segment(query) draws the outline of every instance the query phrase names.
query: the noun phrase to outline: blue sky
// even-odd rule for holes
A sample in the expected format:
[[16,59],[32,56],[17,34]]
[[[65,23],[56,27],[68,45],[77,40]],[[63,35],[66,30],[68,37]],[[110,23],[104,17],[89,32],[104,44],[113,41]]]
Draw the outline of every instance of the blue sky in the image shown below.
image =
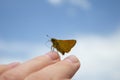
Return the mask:
[[109,34],[115,31],[120,20],[120,4],[119,6],[120,1],[118,0],[98,0],[100,1],[92,0],[75,0],[76,2],[79,1],[85,1],[87,2],[82,5],[89,5],[85,7],[83,6],[79,6],[79,4],[72,4],[72,0],[56,0],[56,3],[55,0],[34,0],[36,1],[30,0],[0,0],[0,33],[1,38],[6,39],[15,40],[13,39],[24,40],[30,40],[35,41],[40,40],[40,37],[43,37],[47,35],[47,34],[54,37],[66,35],[70,35],[78,33],[85,34],[91,34],[89,33],[98,34]]
[[82,66],[74,78],[76,80],[76,79],[81,80],[89,80],[87,79],[96,80],[120,80],[119,73],[120,75],[120,69],[119,71],[120,64],[120,60],[118,56],[120,56],[120,4],[120,0],[0,0],[0,63],[7,63],[15,61],[24,61],[39,55],[41,55],[49,51],[50,51],[49,45],[49,41],[47,45],[46,46],[46,42],[50,39],[45,35],[49,35],[51,37],[63,39],[68,39],[73,38],[77,40],[77,44],[73,49],[68,55],[64,56],[65,57],[72,54],[77,56],[81,61]]

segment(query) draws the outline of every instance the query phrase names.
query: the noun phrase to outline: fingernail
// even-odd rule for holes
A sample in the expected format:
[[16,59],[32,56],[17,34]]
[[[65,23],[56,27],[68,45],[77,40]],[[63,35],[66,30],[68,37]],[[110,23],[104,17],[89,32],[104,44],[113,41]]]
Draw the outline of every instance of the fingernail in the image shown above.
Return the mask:
[[75,63],[79,62],[79,61],[76,56],[72,55],[68,56],[66,59],[65,57],[65,61],[72,62],[70,63]]
[[21,63],[17,62],[14,62],[7,65],[11,68],[12,68],[17,66]]
[[45,55],[47,55],[53,60],[59,59],[59,56],[57,52],[52,51],[50,52],[49,52]]

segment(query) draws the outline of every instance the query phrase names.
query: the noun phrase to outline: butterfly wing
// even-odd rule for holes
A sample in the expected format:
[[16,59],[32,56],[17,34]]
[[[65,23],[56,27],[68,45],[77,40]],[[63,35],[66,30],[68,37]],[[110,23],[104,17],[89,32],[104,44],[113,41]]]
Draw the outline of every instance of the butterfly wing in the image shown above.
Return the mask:
[[71,49],[76,43],[76,40],[57,40],[57,45],[58,43],[57,48],[58,52],[59,50],[64,56],[64,53],[68,53]]
[[53,38],[52,37],[51,42],[54,44],[51,46],[55,48],[64,55],[64,53],[68,53],[71,49],[76,43],[76,40],[60,40]]

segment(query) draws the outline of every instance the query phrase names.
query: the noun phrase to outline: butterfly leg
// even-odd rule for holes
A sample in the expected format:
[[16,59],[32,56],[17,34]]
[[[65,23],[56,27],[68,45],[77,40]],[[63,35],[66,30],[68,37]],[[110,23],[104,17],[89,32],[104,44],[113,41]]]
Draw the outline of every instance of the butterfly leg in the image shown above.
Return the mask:
[[54,51],[54,47],[52,45],[51,47],[51,51]]

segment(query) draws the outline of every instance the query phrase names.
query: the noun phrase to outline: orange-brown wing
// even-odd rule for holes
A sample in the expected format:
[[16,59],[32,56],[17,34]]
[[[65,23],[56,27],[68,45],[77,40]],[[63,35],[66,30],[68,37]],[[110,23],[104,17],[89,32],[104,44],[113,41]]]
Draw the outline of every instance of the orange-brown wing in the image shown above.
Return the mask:
[[64,54],[66,52],[67,54],[76,43],[76,40],[57,40],[57,44],[58,44],[57,46],[57,50]]

